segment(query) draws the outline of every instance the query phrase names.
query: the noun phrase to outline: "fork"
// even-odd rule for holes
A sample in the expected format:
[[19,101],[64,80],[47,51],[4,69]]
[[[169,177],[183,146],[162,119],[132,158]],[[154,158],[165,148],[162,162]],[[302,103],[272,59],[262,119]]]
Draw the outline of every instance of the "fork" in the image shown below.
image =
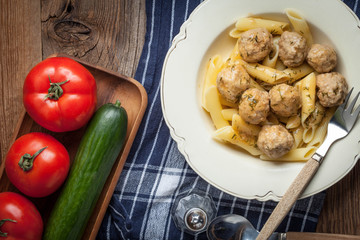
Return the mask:
[[343,103],[338,107],[328,125],[327,131],[327,135],[323,143],[306,163],[302,169],[283,196],[261,230],[256,240],[264,240],[268,239],[282,221],[300,195],[305,189],[317,171],[327,152],[330,147],[334,142],[347,136],[355,124],[360,111],[360,105],[353,112],[353,110],[360,93],[359,91],[347,109],[346,107],[353,89],[353,87],[347,95]]

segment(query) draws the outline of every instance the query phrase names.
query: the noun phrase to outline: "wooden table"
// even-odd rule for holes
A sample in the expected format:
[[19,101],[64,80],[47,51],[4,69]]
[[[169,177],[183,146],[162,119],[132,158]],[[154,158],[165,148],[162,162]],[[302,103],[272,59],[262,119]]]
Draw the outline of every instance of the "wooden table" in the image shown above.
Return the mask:
[[[54,53],[60,52],[75,56],[93,64],[121,73],[130,77],[134,77],[138,61],[140,57],[144,40],[146,25],[145,0],[107,0],[103,1],[93,0],[55,0],[49,1],[41,0],[0,0],[0,47],[1,51],[0,64],[0,137],[0,157],[4,158],[9,147],[11,137],[16,126],[17,120],[23,110],[22,99],[22,85],[25,77],[30,69],[41,60]],[[329,189],[316,231],[322,232],[360,235],[360,167],[358,163],[353,170],[342,180]]]

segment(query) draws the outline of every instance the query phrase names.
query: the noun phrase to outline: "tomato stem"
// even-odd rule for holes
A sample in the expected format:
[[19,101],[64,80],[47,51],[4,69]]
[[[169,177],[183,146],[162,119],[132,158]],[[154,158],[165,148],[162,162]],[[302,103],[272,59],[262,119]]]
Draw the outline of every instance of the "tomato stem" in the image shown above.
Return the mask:
[[26,153],[22,156],[18,164],[23,170],[24,171],[26,172],[32,169],[33,165],[33,163],[35,159],[41,152],[47,148],[48,147],[44,147],[39,150],[32,156],[30,154]]
[[68,82],[70,80],[68,80],[61,82],[55,83],[51,82],[51,79],[49,75],[50,88],[48,90],[48,94],[46,95],[44,99],[46,99],[48,98],[52,100],[57,100],[61,97],[63,93],[63,89],[61,88],[61,84],[62,85]]
[[[11,219],[4,219],[0,220],[0,228],[6,221],[15,222],[16,224],[16,221]],[[7,237],[8,233],[2,232],[0,230],[0,237]]]

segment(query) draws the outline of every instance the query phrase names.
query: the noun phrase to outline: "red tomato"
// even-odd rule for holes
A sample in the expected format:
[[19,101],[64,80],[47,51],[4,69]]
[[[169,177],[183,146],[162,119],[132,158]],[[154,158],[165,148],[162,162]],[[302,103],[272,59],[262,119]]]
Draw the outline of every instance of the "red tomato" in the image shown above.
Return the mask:
[[49,195],[58,189],[66,179],[70,165],[69,155],[64,146],[53,137],[44,133],[34,132],[22,136],[14,142],[6,156],[5,163],[5,167],[6,173],[10,181],[23,193],[32,197],[43,197]]
[[28,74],[25,80],[23,88],[23,101],[25,108],[28,113],[38,124],[47,129],[56,132],[62,132],[75,130],[80,128],[86,124],[91,117],[95,110],[97,98],[96,95],[96,83],[94,78],[90,72],[83,66],[74,60],[63,57],[53,57],[45,60],[36,65]]
[[43,221],[41,216],[34,204],[31,201],[19,194],[11,192],[2,192],[0,195],[0,240],[41,240],[43,229]]

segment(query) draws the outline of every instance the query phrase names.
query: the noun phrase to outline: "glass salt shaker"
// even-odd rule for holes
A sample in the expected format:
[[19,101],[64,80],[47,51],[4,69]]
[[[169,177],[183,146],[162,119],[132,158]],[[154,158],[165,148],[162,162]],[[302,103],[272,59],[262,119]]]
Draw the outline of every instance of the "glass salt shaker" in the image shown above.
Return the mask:
[[216,207],[211,197],[211,196],[200,190],[196,189],[191,191],[185,192],[178,195],[171,210],[171,214],[174,222],[177,228],[186,232],[193,235],[206,231],[207,227],[211,220],[215,218],[216,214]]

